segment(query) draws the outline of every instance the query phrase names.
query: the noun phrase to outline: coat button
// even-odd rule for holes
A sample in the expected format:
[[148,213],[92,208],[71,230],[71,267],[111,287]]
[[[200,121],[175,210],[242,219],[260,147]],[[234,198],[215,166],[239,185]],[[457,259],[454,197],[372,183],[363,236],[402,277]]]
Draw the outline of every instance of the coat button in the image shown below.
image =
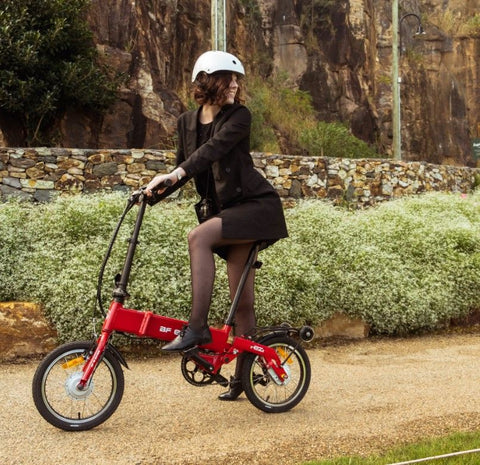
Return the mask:
[[231,172],[231,168],[230,167],[226,167],[225,170],[226,173],[230,173]]
[[236,190],[236,192],[240,193],[242,191],[241,187],[237,187]]

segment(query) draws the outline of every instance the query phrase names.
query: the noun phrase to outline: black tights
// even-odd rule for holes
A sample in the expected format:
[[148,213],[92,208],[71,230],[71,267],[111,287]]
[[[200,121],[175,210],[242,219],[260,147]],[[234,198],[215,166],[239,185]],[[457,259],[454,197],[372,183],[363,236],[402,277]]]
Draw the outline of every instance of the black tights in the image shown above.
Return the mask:
[[[227,268],[230,296],[233,299],[245,265],[253,240],[223,239],[222,234],[222,223],[220,218],[212,218],[198,226],[189,233],[188,240],[190,257],[192,292],[192,309],[189,324],[193,330],[197,331],[207,326],[208,317],[215,276],[215,262],[212,249],[222,246],[228,246]],[[250,272],[240,299],[235,318],[235,335],[245,334],[255,326],[254,299],[254,285],[255,271],[253,268]]]

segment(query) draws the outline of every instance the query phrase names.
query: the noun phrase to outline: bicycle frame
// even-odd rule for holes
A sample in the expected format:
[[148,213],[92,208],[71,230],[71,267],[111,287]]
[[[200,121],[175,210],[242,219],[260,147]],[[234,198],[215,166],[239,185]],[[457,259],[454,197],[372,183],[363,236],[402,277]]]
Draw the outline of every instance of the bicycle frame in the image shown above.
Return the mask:
[[[98,277],[97,298],[99,307],[104,318],[100,335],[93,341],[74,341],[63,344],[47,354],[36,369],[32,382],[32,394],[34,403],[41,416],[52,425],[66,431],[85,431],[100,425],[112,415],[120,404],[124,392],[125,380],[122,368],[128,366],[122,355],[111,343],[111,336],[117,332],[163,341],[171,341],[180,333],[187,322],[180,319],[125,307],[125,301],[129,296],[127,289],[131,268],[146,207],[148,202],[142,189],[132,194],[113,234]],[[311,380],[311,367],[308,356],[301,343],[311,341],[314,335],[313,329],[307,324],[297,329],[286,323],[275,326],[256,328],[244,336],[233,336],[235,315],[240,297],[252,268],[258,268],[257,255],[263,244],[259,242],[253,244],[249,254],[226,320],[221,328],[210,327],[212,339],[210,343],[192,348],[182,352],[181,369],[184,380],[195,386],[202,386],[214,383],[233,389],[240,381],[240,387],[251,404],[266,413],[283,413],[296,406],[305,396]],[[115,279],[115,286],[107,313],[103,309],[101,292],[104,271],[120,228],[128,212],[135,204],[139,206],[122,271]],[[227,380],[221,373],[221,368],[239,356],[234,380]]]
[[[127,287],[133,260],[147,203],[144,193],[140,190],[133,193],[123,215],[137,203],[140,203],[133,232],[129,242],[128,248],[122,272],[113,293],[113,297],[102,327],[101,333],[97,340],[95,349],[83,368],[83,375],[78,385],[78,389],[83,390],[88,384],[109,343],[110,338],[114,332],[121,332],[135,335],[139,337],[151,338],[163,341],[172,341],[187,323],[186,321],[156,314],[150,311],[141,311],[124,307],[125,300],[128,296]],[[247,352],[256,354],[264,359],[266,367],[272,374],[275,381],[279,384],[287,380],[288,376],[275,350],[246,337],[232,337],[235,313],[239,299],[251,268],[256,266],[256,259],[261,243],[255,243],[250,252],[237,290],[231,305],[226,321],[221,329],[210,327],[212,338],[211,343],[199,347],[202,351],[201,355],[196,348],[185,352],[212,375],[217,374],[223,365],[232,361],[242,353]]]

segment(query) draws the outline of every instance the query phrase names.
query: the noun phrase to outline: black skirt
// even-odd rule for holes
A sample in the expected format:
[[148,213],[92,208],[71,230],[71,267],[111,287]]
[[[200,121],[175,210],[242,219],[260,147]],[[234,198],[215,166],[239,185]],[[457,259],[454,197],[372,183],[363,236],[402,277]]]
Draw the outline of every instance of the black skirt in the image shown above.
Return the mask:
[[[265,243],[263,249],[279,240],[288,236],[287,229],[283,212],[283,207],[280,199],[276,192],[272,192],[272,194],[262,196],[243,200],[243,201],[224,209],[215,216],[222,218],[222,236],[226,239],[238,239],[251,240],[256,242],[261,241]],[[228,246],[215,249],[215,253],[226,260],[228,253]]]

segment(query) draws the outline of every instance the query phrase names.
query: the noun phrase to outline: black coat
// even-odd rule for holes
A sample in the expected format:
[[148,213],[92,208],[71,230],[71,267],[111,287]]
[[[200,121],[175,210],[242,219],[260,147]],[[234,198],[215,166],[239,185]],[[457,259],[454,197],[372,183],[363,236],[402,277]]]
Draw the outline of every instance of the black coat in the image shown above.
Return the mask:
[[[216,196],[220,210],[218,216],[222,218],[222,234],[226,238],[265,240],[270,243],[288,235],[280,199],[272,185],[255,169],[250,152],[250,137],[251,113],[245,106],[238,104],[224,105],[213,122],[212,135],[208,141],[197,148],[197,130],[199,109],[187,112],[181,115],[178,121],[178,132],[179,138],[176,159],[176,164],[184,169],[187,176],[172,187],[173,191],[192,178],[198,180],[211,168]],[[201,196],[205,196],[204,188],[198,188],[206,183],[196,182],[197,190]],[[166,195],[170,193],[167,188]]]
[[213,133],[208,142],[197,148],[197,122],[200,109],[184,113],[179,119],[178,124],[179,144],[177,154],[177,164],[185,170],[188,178],[195,177],[203,173],[211,166],[215,187],[220,209],[225,208],[246,199],[260,196],[274,192],[273,188],[254,167],[250,152],[250,136],[251,114],[245,106],[235,104],[223,106],[213,122]]

